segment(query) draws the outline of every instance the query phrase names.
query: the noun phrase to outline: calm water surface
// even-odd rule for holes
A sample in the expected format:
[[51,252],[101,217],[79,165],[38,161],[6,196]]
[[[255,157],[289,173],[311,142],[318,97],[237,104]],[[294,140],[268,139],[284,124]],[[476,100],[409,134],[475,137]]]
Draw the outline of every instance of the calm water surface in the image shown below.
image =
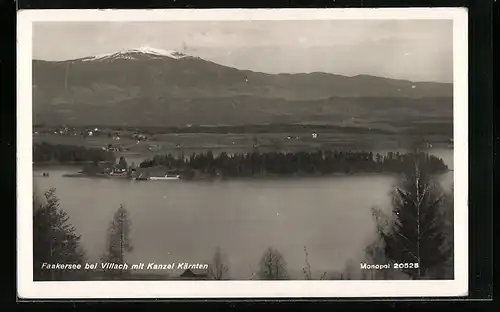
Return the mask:
[[[139,181],[81,178],[64,178],[63,174],[77,172],[77,167],[53,167],[42,171],[50,171],[50,176],[45,178],[35,177],[35,189],[40,193],[54,186],[62,207],[70,216],[70,221],[82,236],[82,241],[91,261],[97,261],[105,248],[107,226],[117,208],[122,204],[129,210],[132,227],[131,237],[135,250],[127,257],[130,263],[145,262],[167,263],[176,262],[204,263],[211,260],[217,245],[226,255],[230,268],[231,277],[245,279],[258,269],[258,262],[266,248],[271,246],[283,252],[291,275],[300,278],[304,260],[304,245],[308,248],[310,264],[315,271],[341,270],[349,259],[359,259],[365,246],[373,238],[374,226],[370,210],[372,206],[389,207],[388,193],[396,179],[392,176],[378,175],[360,175],[317,178],[218,181],[214,182],[190,181]],[[443,158],[449,167],[453,168],[453,150],[433,150],[434,155]],[[453,171],[441,177],[445,187],[450,188],[453,177]]]

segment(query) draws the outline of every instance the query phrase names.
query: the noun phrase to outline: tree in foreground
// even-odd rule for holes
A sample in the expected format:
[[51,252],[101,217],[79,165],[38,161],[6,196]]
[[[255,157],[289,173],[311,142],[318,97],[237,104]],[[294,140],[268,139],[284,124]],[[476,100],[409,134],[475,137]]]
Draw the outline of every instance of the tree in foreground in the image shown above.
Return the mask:
[[[109,263],[118,265],[122,265],[126,263],[125,258],[126,254],[133,251],[133,247],[130,238],[130,233],[131,223],[128,217],[128,213],[126,209],[123,205],[120,205],[108,227],[107,234],[107,243],[105,252],[101,259],[103,263]],[[120,270],[112,269],[105,271],[105,276],[116,278],[122,277],[127,274],[127,270]]]
[[210,278],[214,280],[224,280],[229,278],[228,267],[225,263],[223,254],[221,253],[220,248],[217,248],[214,257],[213,261],[210,267],[209,266],[209,271],[208,273]]
[[85,254],[80,242],[80,236],[76,234],[74,226],[69,223],[69,215],[59,207],[59,200],[55,194],[55,189],[53,188],[44,194],[45,204],[36,196],[33,197],[33,268],[34,280],[75,280],[80,279],[81,270],[59,270],[42,268],[42,264],[79,264],[83,266],[85,261]]
[[276,249],[268,248],[263,255],[260,261],[259,266],[259,270],[258,275],[260,279],[265,280],[279,280],[288,279],[288,275],[286,267],[286,263],[282,254]]
[[453,190],[453,186],[451,192],[452,193],[446,193],[444,197],[443,202],[445,225],[445,240],[444,245],[449,247],[450,253],[450,257],[441,265],[437,266],[430,271],[429,275],[438,277],[436,278],[453,279],[454,277],[454,212],[454,207]]
[[447,263],[452,255],[453,250],[447,240],[446,235],[448,231],[443,207],[445,203],[445,195],[428,170],[428,155],[424,153],[415,153],[412,161],[406,170],[402,179],[392,195],[392,219],[384,215],[381,211],[377,226],[377,231],[382,241],[385,255],[391,262],[403,265],[400,270],[410,276],[411,279],[440,278],[436,276],[431,276],[431,272]]
[[[303,268],[303,273],[306,280],[312,280],[314,279],[311,271],[311,266],[309,262],[309,255],[306,246],[304,246],[305,259],[306,267]],[[327,272],[324,272],[320,278],[318,279],[322,280],[326,278]]]

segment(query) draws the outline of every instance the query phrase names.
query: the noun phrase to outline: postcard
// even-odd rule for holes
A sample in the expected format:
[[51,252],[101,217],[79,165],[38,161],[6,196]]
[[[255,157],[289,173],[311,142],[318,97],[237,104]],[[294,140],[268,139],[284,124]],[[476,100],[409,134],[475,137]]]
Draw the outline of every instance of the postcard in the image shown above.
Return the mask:
[[357,9],[208,9],[112,10],[21,10],[18,14],[18,233],[18,293],[21,298],[255,298],[434,297],[467,295],[468,289],[468,110],[467,10],[459,8],[417,8]]

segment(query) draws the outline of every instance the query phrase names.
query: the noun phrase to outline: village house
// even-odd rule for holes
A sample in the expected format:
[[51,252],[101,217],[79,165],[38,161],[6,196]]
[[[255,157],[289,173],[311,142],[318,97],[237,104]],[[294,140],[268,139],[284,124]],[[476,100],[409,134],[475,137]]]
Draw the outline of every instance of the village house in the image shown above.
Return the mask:
[[114,165],[111,171],[112,174],[123,174],[127,173],[127,169],[126,168],[122,168],[116,165]]

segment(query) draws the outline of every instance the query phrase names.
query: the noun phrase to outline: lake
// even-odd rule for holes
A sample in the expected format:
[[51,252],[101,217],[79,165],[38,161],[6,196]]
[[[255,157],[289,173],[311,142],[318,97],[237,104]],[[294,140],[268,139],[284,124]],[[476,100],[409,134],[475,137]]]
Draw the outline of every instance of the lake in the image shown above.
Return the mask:
[[[132,224],[131,239],[135,250],[127,257],[128,263],[151,262],[167,264],[173,262],[208,263],[212,259],[216,246],[226,255],[232,279],[249,279],[252,273],[257,271],[260,258],[267,247],[277,248],[284,256],[290,275],[295,278],[302,278],[302,269],[305,265],[303,248],[307,246],[311,267],[316,272],[342,270],[349,259],[356,261],[362,256],[363,248],[374,238],[374,226],[370,209],[374,206],[389,208],[390,199],[388,194],[396,178],[390,175],[360,175],[313,178],[254,179],[221,181],[135,181],[115,179],[67,178],[61,175],[78,171],[76,167],[52,167],[34,170],[49,172],[50,177],[34,177],[35,188],[40,194],[52,187],[56,188],[56,194],[60,199],[60,204],[70,217],[70,221],[82,237],[82,241],[90,261],[98,261],[105,248],[107,227],[120,203],[128,209]],[[430,152],[441,158],[453,169],[453,149],[435,149]],[[453,178],[452,170],[440,177],[446,189],[450,189]],[[182,272],[168,271],[177,275]]]

